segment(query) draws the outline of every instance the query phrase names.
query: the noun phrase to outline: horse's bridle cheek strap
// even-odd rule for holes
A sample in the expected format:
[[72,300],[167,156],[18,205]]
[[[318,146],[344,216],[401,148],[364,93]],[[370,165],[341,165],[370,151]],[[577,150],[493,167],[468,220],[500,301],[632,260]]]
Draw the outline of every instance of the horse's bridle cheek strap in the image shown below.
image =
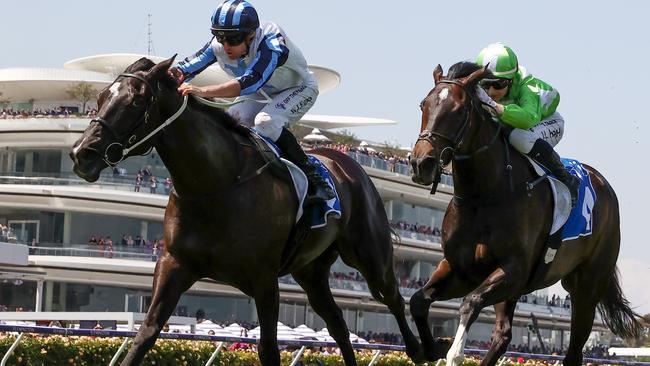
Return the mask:
[[[423,130],[419,136],[416,144],[421,141],[425,141],[435,150],[437,145],[434,138],[436,137],[448,142],[450,145],[443,148],[437,156],[433,155],[431,157],[437,160],[440,166],[446,165],[444,159],[443,161],[444,154],[447,150],[451,150],[451,156],[453,158],[454,150],[454,142],[445,136],[437,132],[428,130]],[[450,159],[447,161],[451,161],[451,158]]]

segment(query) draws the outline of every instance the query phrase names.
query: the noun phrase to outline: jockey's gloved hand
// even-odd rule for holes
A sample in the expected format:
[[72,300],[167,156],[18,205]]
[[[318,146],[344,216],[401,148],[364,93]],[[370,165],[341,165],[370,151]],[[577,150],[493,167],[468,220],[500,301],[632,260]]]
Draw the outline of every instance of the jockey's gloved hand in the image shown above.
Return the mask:
[[483,88],[479,86],[478,88],[477,86],[477,96],[483,105],[484,104],[496,109],[496,107],[497,103],[491,98]]
[[498,117],[498,112],[497,103],[492,99],[482,87],[478,86],[477,89],[477,96],[481,103],[483,108],[487,111],[493,116]]

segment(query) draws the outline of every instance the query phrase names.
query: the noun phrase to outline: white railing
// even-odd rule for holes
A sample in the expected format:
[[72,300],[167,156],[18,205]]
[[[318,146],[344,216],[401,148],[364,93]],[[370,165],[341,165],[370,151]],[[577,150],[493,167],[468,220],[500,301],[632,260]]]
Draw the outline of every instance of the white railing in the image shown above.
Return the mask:
[[[137,333],[133,331],[122,331],[56,328],[30,326],[0,325],[0,331],[18,333],[17,337],[0,362],[0,366],[4,366],[11,355],[21,340],[24,333],[47,334],[69,336],[118,337],[125,338],[122,344],[112,358],[110,365],[115,365],[127,346],[130,338],[134,338]],[[210,366],[214,361],[226,342],[234,342],[252,344],[258,344],[258,339],[252,338],[188,334],[178,333],[160,333],[159,338],[168,339],[181,339],[186,340],[218,342],[215,350],[205,365]],[[279,345],[297,346],[301,348],[292,360],[291,365],[295,365],[299,360],[307,347],[339,347],[335,342],[304,340],[278,340]],[[375,354],[368,366],[374,365],[381,355],[381,351],[405,351],[405,346],[395,345],[352,343],[353,348],[375,350]],[[558,364],[563,360],[564,356],[513,352],[506,352],[499,362],[500,365],[508,357],[523,357],[527,359],[554,361]],[[609,359],[584,358],[582,363],[587,363],[634,366],[650,366],[650,362],[643,362]],[[485,355],[488,350],[465,349],[465,354],[472,355]],[[437,365],[441,364],[440,360]]]

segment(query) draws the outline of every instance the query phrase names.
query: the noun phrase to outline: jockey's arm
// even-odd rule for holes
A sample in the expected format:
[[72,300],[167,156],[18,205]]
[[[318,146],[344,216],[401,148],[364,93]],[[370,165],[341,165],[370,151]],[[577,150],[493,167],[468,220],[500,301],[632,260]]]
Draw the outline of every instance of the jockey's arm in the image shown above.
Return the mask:
[[172,73],[178,80],[188,82],[195,76],[217,61],[216,56],[211,45],[214,39],[205,44],[202,48],[192,55],[179,62],[174,68],[182,73],[182,77],[173,74],[177,73],[172,70]]
[[241,87],[240,91],[241,95],[246,95],[254,93],[264,86],[271,77],[276,69],[285,63],[288,57],[289,51],[285,46],[284,39],[272,38],[275,42],[268,40],[260,44],[257,56],[254,61],[243,74],[236,79]]
[[241,88],[240,83],[236,80],[230,80],[222,84],[207,86],[205,88],[205,96],[208,97],[226,98],[235,97],[239,96],[241,92]]
[[200,87],[185,83],[177,90],[184,96],[188,94],[192,94],[206,98],[228,98],[240,96],[241,90],[240,83],[236,80],[231,80],[221,84],[205,86],[206,87]]
[[522,94],[517,102],[512,104],[504,105],[500,117],[503,122],[513,127],[521,129],[528,129],[538,124],[541,120],[540,102],[539,97],[536,93],[522,91]]

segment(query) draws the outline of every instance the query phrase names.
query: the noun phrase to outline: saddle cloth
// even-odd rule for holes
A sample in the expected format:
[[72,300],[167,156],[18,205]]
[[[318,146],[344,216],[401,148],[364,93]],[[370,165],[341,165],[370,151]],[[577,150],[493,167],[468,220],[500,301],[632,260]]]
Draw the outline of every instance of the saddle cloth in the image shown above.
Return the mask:
[[[311,214],[311,229],[323,227],[327,225],[327,219],[330,214],[337,219],[341,217],[341,208],[339,196],[329,170],[314,156],[308,155],[309,162],[317,164],[320,173],[335,193],[335,198],[316,205],[310,210]],[[303,206],[308,189],[308,181],[306,176],[300,168],[290,161],[282,157],[281,150],[276,146],[274,142],[258,133],[254,129],[250,129],[252,134],[266,143],[286,166],[289,170],[299,202],[296,217],[296,222],[298,222],[304,213]]]
[[[593,222],[592,211],[596,201],[596,195],[589,177],[589,173],[579,161],[571,159],[561,159],[568,172],[580,180],[579,197],[575,206],[571,210],[570,203],[571,199],[569,189],[553,175],[548,174],[547,170],[533,160],[527,157],[536,172],[540,177],[545,176],[550,185],[554,199],[553,223],[550,232],[551,238],[550,248],[546,251],[545,262],[550,263],[553,259],[561,242],[574,239],[583,236],[591,235]],[[554,246],[554,242],[558,242]]]

